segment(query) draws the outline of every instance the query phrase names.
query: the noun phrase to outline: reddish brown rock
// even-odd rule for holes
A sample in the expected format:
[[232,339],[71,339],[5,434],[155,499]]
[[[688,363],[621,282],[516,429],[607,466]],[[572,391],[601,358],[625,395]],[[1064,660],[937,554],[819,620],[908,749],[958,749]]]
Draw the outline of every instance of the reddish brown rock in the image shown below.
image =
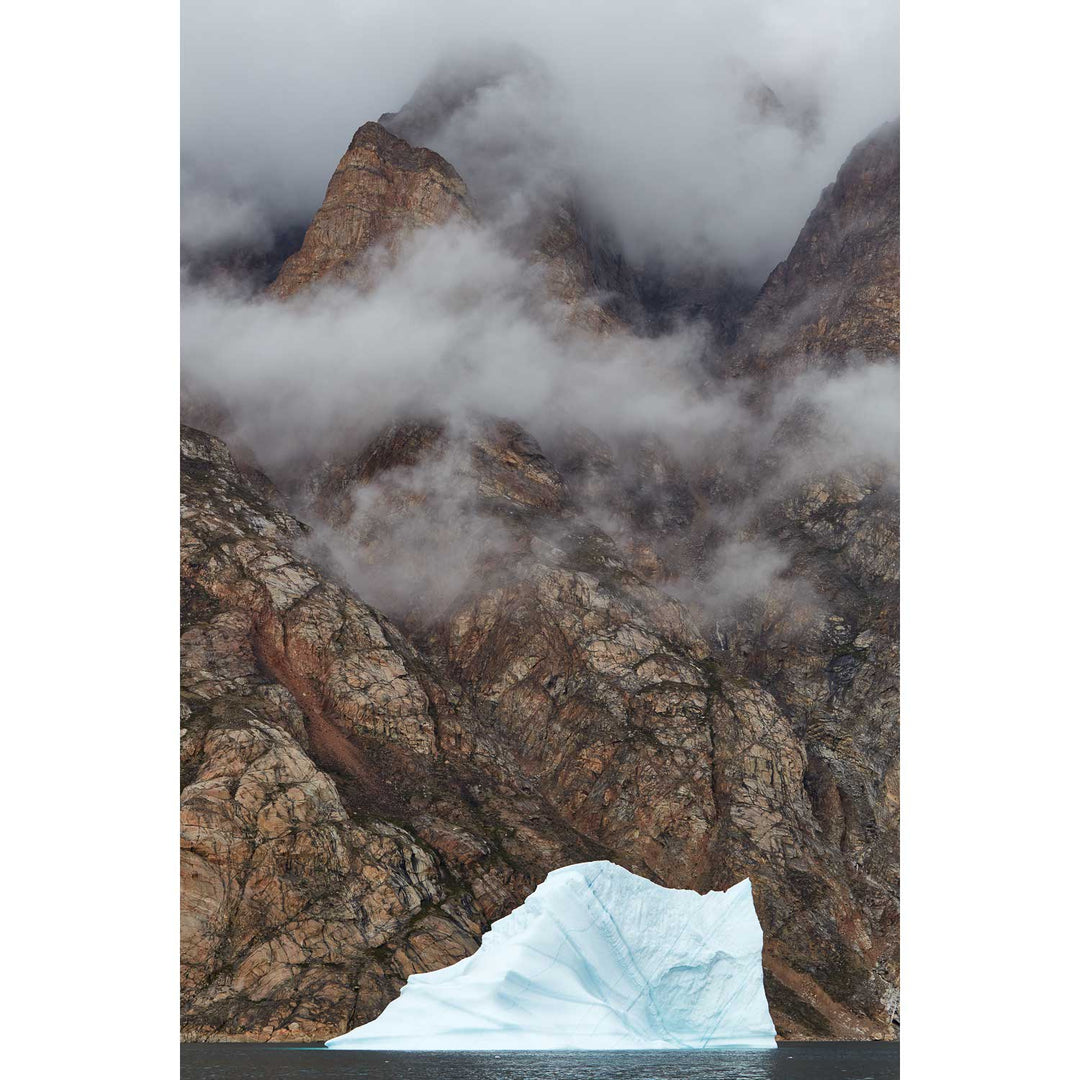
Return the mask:
[[365,285],[370,283],[371,267],[367,257],[376,246],[385,247],[393,257],[403,237],[416,228],[443,224],[455,220],[473,220],[465,185],[453,167],[433,151],[414,147],[371,121],[357,131],[330,180],[324,201],[306,232],[301,249],[287,260],[270,290],[278,296],[288,297],[317,279],[325,278]]
[[[671,886],[723,888],[749,872],[757,885],[766,936],[776,956],[774,1018],[786,1035],[862,1037],[887,1031],[880,945],[838,852],[822,839],[806,789],[807,753],[792,723],[767,691],[717,665],[685,610],[633,573],[603,534],[566,535],[562,546],[541,543],[496,587],[467,602],[416,650],[383,618],[339,588],[301,555],[306,530],[280,508],[264,479],[239,472],[217,439],[184,432],[184,1006],[187,1037],[319,1038],[376,1014],[411,971],[438,967],[472,951],[484,926],[520,901],[550,867],[599,853]],[[844,993],[828,981],[837,971],[852,984]]]
[[328,579],[299,553],[307,530],[284,511],[266,479],[239,470],[220,441],[186,428],[182,433],[181,930],[183,1032],[187,1038],[324,1039],[378,1014],[412,971],[450,963],[474,951],[485,926],[518,903],[550,868],[603,852],[568,830],[520,775],[500,733],[478,727],[469,699],[432,669],[390,624]]
[[[895,714],[888,669],[841,697],[835,693],[835,655],[811,643],[770,652],[791,664],[794,695],[781,702],[746,674],[755,652],[743,649],[742,623],[732,629],[727,651],[717,655],[685,609],[639,575],[608,536],[581,523],[572,503],[531,507],[533,514],[521,518],[512,472],[538,468],[536,445],[527,460],[508,458],[484,513],[506,515],[523,537],[500,572],[477,573],[472,596],[425,633],[423,646],[511,740],[522,775],[530,776],[569,824],[656,879],[677,887],[720,888],[748,874],[761,884],[762,916],[777,959],[776,1020],[788,1036],[880,1037],[890,1029],[883,1001],[891,1000],[896,980],[895,875],[874,886],[845,856],[859,827],[876,838],[875,874],[889,861],[897,821],[887,797],[889,762],[895,761]],[[857,729],[864,704],[884,701],[878,736],[839,743],[828,773],[852,823],[845,834],[820,838],[828,813],[813,793],[821,773],[818,730],[808,744],[802,733],[806,714],[828,714]],[[373,485],[397,469],[420,466],[443,445],[411,437],[407,427],[381,436],[345,473]],[[331,485],[321,489],[324,510],[350,494]],[[836,537],[841,552],[856,547]],[[812,1002],[830,1003],[822,1014]]]

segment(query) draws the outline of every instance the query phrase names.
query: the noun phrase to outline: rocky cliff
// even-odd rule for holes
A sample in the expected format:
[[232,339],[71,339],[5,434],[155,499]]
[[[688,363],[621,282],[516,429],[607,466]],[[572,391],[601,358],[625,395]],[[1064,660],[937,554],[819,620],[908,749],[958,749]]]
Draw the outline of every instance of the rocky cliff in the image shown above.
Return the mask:
[[475,950],[484,927],[519,901],[550,868],[604,851],[563,822],[520,768],[503,732],[484,720],[471,701],[387,621],[316,568],[302,553],[307,528],[287,513],[267,479],[237,466],[219,439],[185,428],[181,438],[182,731],[182,997],[184,1033],[191,1038],[322,1038],[376,1015],[411,972],[451,962]]
[[883,125],[855,148],[805,224],[788,257],[771,272],[740,331],[735,363],[728,370],[789,374],[804,368],[841,365],[854,350],[871,357],[893,356],[899,353],[899,290],[900,142],[899,121]]
[[[552,455],[511,418],[477,417],[466,427],[405,416],[377,436],[285,477],[289,508],[268,478],[235,462],[220,439],[188,428],[182,432],[182,617],[183,1030],[187,1038],[313,1039],[332,1036],[376,1016],[411,972],[441,966],[472,952],[489,922],[511,910],[553,867],[606,857],[668,886],[711,889],[751,876],[765,934],[766,990],[781,1037],[878,1038],[894,1034],[898,979],[897,510],[893,475],[872,467],[778,476],[768,453],[739,479],[759,493],[740,529],[783,548],[794,580],[813,583],[813,602],[778,583],[718,624],[662,589],[665,575],[693,576],[719,544],[701,521],[737,496],[714,469],[692,470],[659,445],[634,447],[631,480],[616,489],[640,527],[628,546],[598,524],[590,480],[619,470],[620,448],[577,436]],[[861,351],[895,353],[896,154],[888,131],[859,146],[752,307],[723,376],[768,369],[769,383]],[[298,252],[272,288],[287,297],[318,278],[365,281],[368,253],[415,228],[473,216],[466,186],[444,159],[368,123],[358,131]],[[435,529],[446,490],[482,529],[478,560],[433,602],[396,608],[392,591],[373,608],[365,574],[417,523]],[[593,304],[585,240],[572,216],[556,219],[546,255],[567,269],[566,304]],[[599,315],[577,323],[602,334],[610,328]],[[785,428],[775,438],[796,444],[806,433]]]

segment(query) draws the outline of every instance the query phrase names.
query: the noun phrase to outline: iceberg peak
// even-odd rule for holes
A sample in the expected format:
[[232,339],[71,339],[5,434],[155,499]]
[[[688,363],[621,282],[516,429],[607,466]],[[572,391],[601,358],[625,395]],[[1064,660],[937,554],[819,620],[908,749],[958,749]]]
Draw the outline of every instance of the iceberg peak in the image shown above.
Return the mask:
[[761,964],[762,932],[756,916],[749,878],[726,890],[706,893],[665,888],[605,860],[554,869],[520,906],[490,927],[475,954],[441,970],[411,975],[400,994],[376,1019],[326,1043],[333,1049],[423,1050],[688,1049],[726,1046],[775,1047],[775,1032],[764,991]]

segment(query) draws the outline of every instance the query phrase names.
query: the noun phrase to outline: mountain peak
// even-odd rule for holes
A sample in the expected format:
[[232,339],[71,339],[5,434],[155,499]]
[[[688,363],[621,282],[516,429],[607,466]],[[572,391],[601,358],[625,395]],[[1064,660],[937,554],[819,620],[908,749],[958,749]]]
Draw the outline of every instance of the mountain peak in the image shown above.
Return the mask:
[[375,247],[385,247],[393,257],[402,237],[417,227],[444,224],[454,219],[472,220],[466,185],[452,165],[432,150],[413,146],[373,121],[359,127],[329,182],[323,203],[312,220],[300,250],[287,260],[270,291],[284,299],[320,279],[333,279],[366,287],[369,283],[368,253]]
[[368,151],[376,153],[383,162],[406,171],[416,171],[430,169],[443,174],[449,179],[461,181],[461,177],[453,165],[436,152],[425,147],[413,145],[378,122],[368,121],[356,131],[350,143],[348,153],[357,153]]

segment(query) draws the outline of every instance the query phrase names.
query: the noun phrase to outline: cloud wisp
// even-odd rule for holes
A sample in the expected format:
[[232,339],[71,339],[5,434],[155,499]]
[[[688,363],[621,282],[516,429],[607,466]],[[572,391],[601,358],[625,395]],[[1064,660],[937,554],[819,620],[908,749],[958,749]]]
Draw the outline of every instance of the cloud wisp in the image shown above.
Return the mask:
[[[244,298],[201,287],[187,289],[181,313],[185,394],[216,409],[230,444],[243,447],[284,486],[322,461],[359,452],[382,430],[401,419],[432,419],[466,443],[483,417],[506,417],[522,425],[567,477],[580,516],[602,526],[629,549],[645,541],[663,547],[665,500],[691,504],[709,474],[728,493],[714,500],[704,526],[717,535],[706,564],[695,566],[694,594],[713,615],[761,591],[787,571],[787,556],[745,532],[761,507],[809,477],[866,467],[895,471],[898,449],[896,364],[856,362],[839,374],[809,373],[784,383],[763,404],[744,385],[710,383],[700,364],[707,336],[693,324],[659,337],[591,334],[568,325],[563,308],[546,297],[539,268],[507,250],[495,229],[469,225],[453,225],[413,233],[367,291],[326,284],[286,301]],[[345,542],[357,553],[348,576],[359,593],[394,614],[443,609],[476,575],[476,566],[511,551],[509,533],[478,503],[470,464],[460,453],[433,457],[354,489],[350,525],[325,543],[340,559]],[[599,450],[585,454],[589,467],[576,469],[573,456],[586,442]]]

